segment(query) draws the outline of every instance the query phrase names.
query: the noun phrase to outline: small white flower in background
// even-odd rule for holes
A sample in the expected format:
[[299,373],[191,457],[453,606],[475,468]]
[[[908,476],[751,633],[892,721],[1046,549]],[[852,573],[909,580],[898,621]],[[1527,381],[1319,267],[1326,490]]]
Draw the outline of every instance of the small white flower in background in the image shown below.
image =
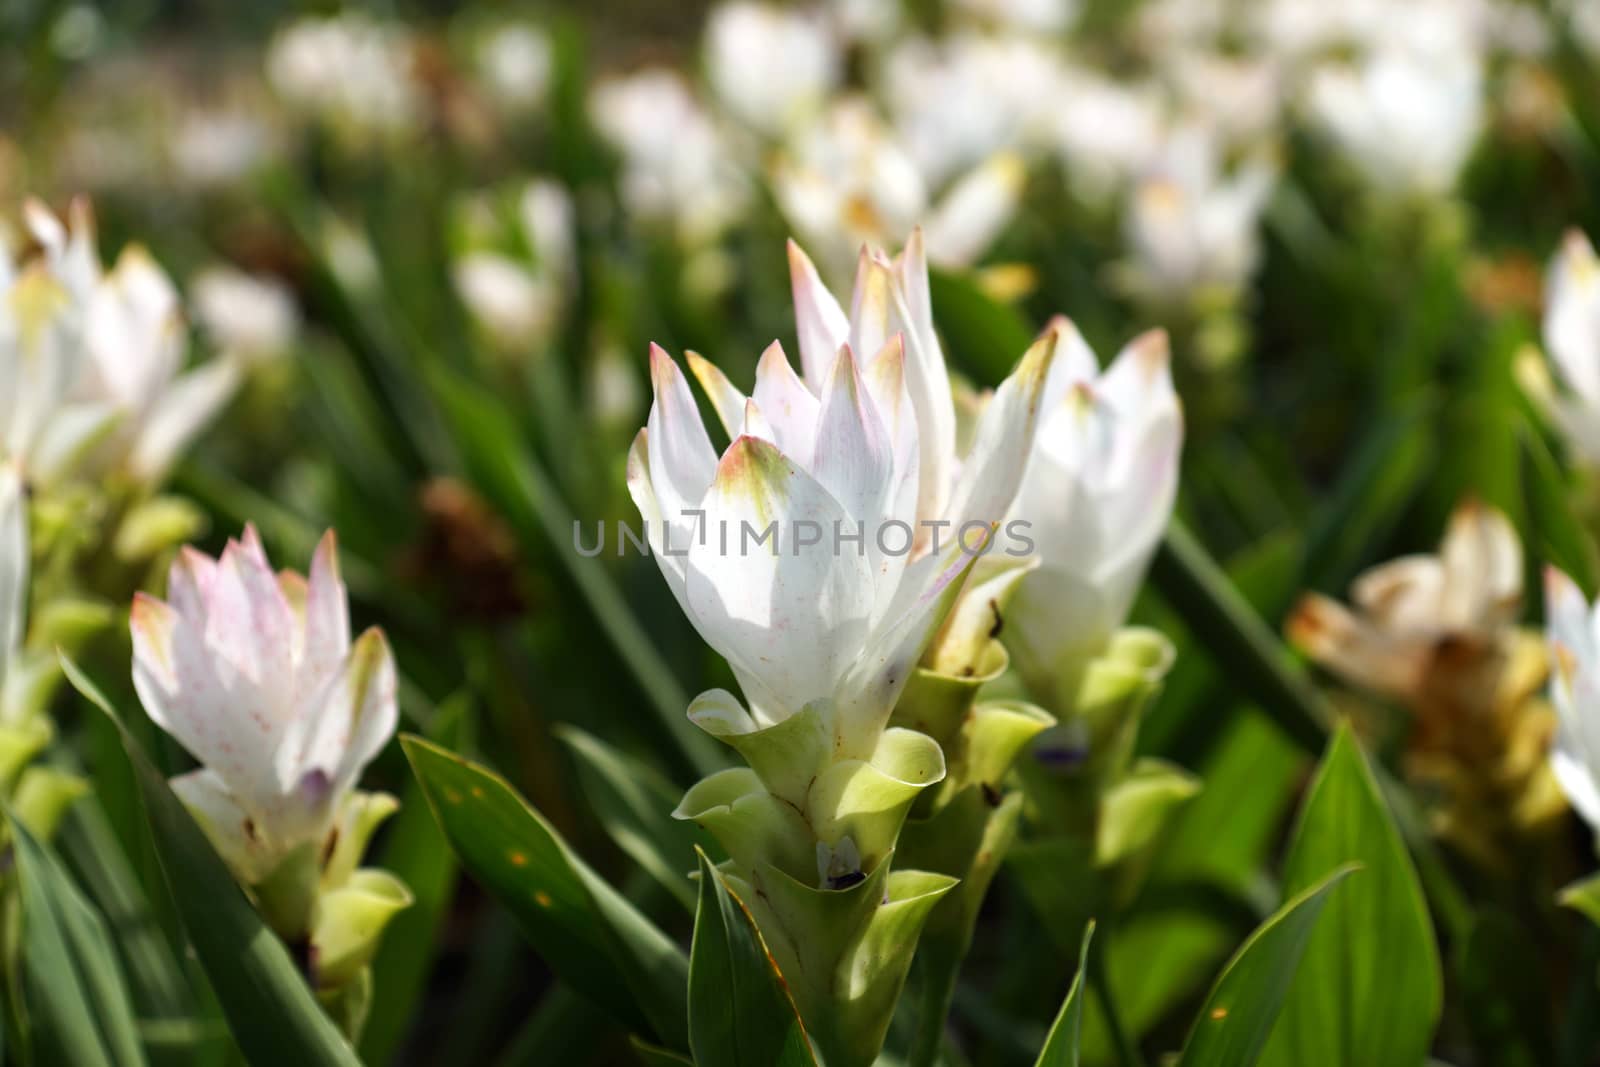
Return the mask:
[[1181,300],[1207,289],[1235,290],[1247,281],[1259,256],[1259,217],[1276,181],[1276,168],[1259,156],[1244,160],[1231,175],[1224,172],[1217,132],[1202,123],[1191,123],[1172,132],[1157,160],[1136,187],[1125,216],[1133,282],[1144,295],[1159,300]]
[[1392,196],[1435,196],[1451,191],[1479,136],[1483,121],[1483,76],[1481,56],[1458,34],[1440,33],[1420,43],[1386,39],[1353,64],[1335,63],[1316,70],[1309,84],[1307,103],[1313,121],[1374,188]]
[[191,283],[191,298],[197,323],[219,350],[249,363],[284,355],[293,345],[300,326],[299,312],[292,293],[284,283],[276,278],[249,274],[227,265],[214,265],[199,272]]
[[[458,258],[451,267],[455,287],[465,306],[497,343],[515,348],[547,340],[559,322],[560,314],[570,294],[577,267],[572,202],[564,187],[543,179],[528,182],[517,199],[515,244],[528,248],[532,259],[476,246]],[[492,244],[505,236],[498,232],[502,223],[488,197],[469,198],[462,210],[468,226],[482,241]]]
[[529,24],[511,23],[494,28],[483,37],[476,50],[476,63],[482,81],[493,99],[503,107],[523,111],[535,110],[543,104],[548,94],[554,64],[553,49],[546,35]]
[[188,111],[170,132],[169,155],[175,176],[181,181],[201,189],[240,182],[266,160],[276,147],[276,135],[260,115],[242,107],[226,109]]
[[413,75],[413,42],[404,28],[354,12],[323,18],[302,18],[279,32],[269,46],[266,62],[268,79],[279,96],[292,107],[329,124],[339,132],[355,137],[388,136],[413,130],[422,119],[423,97]]
[[335,541],[331,531],[318,546],[308,579],[289,571],[274,574],[253,528],[247,527],[241,541],[231,541],[218,560],[186,547],[170,571],[166,602],[139,593],[131,614],[134,686],[150,718],[192,753],[202,767],[172,780],[174,790],[194,813],[231,869],[248,886],[261,882],[294,850],[326,841],[364,769],[388,741],[397,724],[395,668],[387,643],[375,627],[351,642],[346,591],[338,573]]
[[125,248],[111,271],[103,272],[95,249],[92,219],[85,201],[75,203],[69,227],[36,201],[27,203],[24,217],[43,255],[17,272],[0,311],[0,379],[7,395],[0,405],[6,448],[34,481],[123,470],[145,484],[158,481],[190,440],[208,423],[236,388],[237,372],[228,361],[215,360],[181,373],[188,338],[174,285],[146,251],[137,245]]
[[706,32],[705,57],[708,78],[722,108],[760,134],[776,139],[818,110],[842,74],[841,46],[820,11],[805,12],[750,0],[736,0],[713,9]]
[[1600,262],[1591,243],[1583,233],[1574,229],[1567,234],[1550,267],[1547,277],[1543,328],[1544,342],[1565,391],[1543,397],[1567,441],[1581,459],[1591,465],[1600,464]]
[[1155,156],[1164,137],[1166,123],[1160,97],[1153,86],[1116,82],[1086,70],[1072,69],[1063,72],[1063,85],[1053,126],[1054,141],[1062,157],[1073,193],[1095,206],[1102,206],[1127,182],[1133,179]]
[[962,177],[935,203],[915,161],[863,97],[843,97],[792,142],[776,164],[772,175],[776,196],[787,220],[815,253],[829,279],[846,278],[862,245],[880,245],[924,220],[928,258],[941,265],[966,265],[980,257],[1014,213],[1025,175],[1019,159],[1000,154]]
[[[762,356],[754,392],[748,398],[707,361],[691,354],[691,366],[733,442],[718,459],[685,378],[663,350],[651,349],[654,404],[629,456],[629,487],[651,536],[653,556],[700,636],[730,662],[750,710],[727,693],[706,693],[691,714],[719,721],[724,732],[745,733],[786,720],[817,700],[829,702],[838,758],[869,758],[898,694],[956,592],[969,562],[957,534],[968,522],[967,545],[975,550],[1008,507],[1027,459],[1039,393],[1056,347],[1053,333],[1040,340],[989,403],[966,456],[956,456],[949,380],[933,332],[920,244],[916,236],[898,261],[864,253],[850,317],[824,288],[803,252],[791,245],[802,372],[797,374],[776,342]],[[919,542],[920,517],[951,519],[938,553]],[[776,521],[780,546],[741,543],[745,523],[757,534]],[[795,531],[800,521],[818,524],[820,543],[802,547]],[[859,550],[834,545],[837,530],[866,532]]]
[[959,15],[968,19],[1004,28],[1048,34],[1065,30],[1076,18],[1081,5],[1075,0],[957,0],[952,6]]
[[1269,57],[1242,57],[1184,48],[1166,59],[1163,65],[1184,114],[1198,118],[1216,130],[1218,136],[1228,145],[1252,145],[1275,135],[1281,116],[1285,82],[1279,65]]
[[884,66],[884,95],[897,132],[928,182],[934,187],[1003,151],[1028,153],[1048,146],[1050,124],[1060,93],[1061,56],[1046,42],[1024,37],[998,37],[969,33],[936,40],[909,38],[888,53]]
[[1065,675],[1099,653],[1125,621],[1153,554],[1168,525],[1176,498],[1183,431],[1182,410],[1171,380],[1168,341],[1163,331],[1150,331],[1130,342],[1104,372],[1076,329],[1063,320],[1054,325],[1062,340],[1043,393],[1036,444],[1010,514],[1029,523],[1039,566],[1023,579],[1008,611],[1003,636],[1024,676],[1037,686],[1057,674]]
[[1439,676],[1434,657],[1448,652],[1445,675],[1466,673],[1448,668],[1473,656],[1488,662],[1514,626],[1520,608],[1522,589],[1522,549],[1514,527],[1500,511],[1471,500],[1457,506],[1437,554],[1404,556],[1368,570],[1351,583],[1352,611],[1324,596],[1309,593],[1296,608],[1286,627],[1291,641],[1318,662],[1351,683],[1387,697],[1415,703],[1442,684],[1461,684],[1463,679]]
[[692,247],[714,239],[747,210],[750,194],[748,179],[734,159],[726,139],[700,105],[681,76],[672,70],[652,69],[599,83],[592,92],[590,111],[597,129],[623,156],[622,195],[629,211],[647,220],[673,224],[682,243]]
[[1552,567],[1545,568],[1546,638],[1551,660],[1550,695],[1558,723],[1550,754],[1550,767],[1573,809],[1596,831],[1600,833],[1600,614],[1587,603],[1581,590],[1567,575]]

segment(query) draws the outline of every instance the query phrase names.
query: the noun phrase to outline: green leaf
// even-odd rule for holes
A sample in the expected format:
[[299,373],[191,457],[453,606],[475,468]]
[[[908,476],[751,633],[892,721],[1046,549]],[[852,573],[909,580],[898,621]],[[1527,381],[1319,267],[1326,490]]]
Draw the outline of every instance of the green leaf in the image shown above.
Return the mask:
[[650,1044],[635,1036],[629,1036],[630,1045],[640,1062],[647,1067],[693,1067],[693,1061],[682,1054]]
[[1222,570],[1181,522],[1174,520],[1155,558],[1151,571],[1152,581],[1218,663],[1235,681],[1237,688],[1256,700],[1272,719],[1302,746],[1313,751],[1321,748],[1331,724],[1329,711],[1315,687],[1294,667],[1286,649],[1241,595],[1231,586]]
[[1091,920],[1085,929],[1079,955],[1079,964],[1077,972],[1037,1059],[1035,1067],[1078,1067],[1080,1060],[1080,1037],[1084,998],[1083,991],[1094,924]]
[[130,1065],[145,1063],[126,986],[104,923],[51,854],[28,831],[21,820],[8,812],[21,900],[21,947],[18,965],[27,1013],[30,1046],[34,1063]]
[[560,725],[554,730],[575,758],[583,792],[606,831],[618,847],[693,913],[698,898],[689,875],[696,848],[710,848],[710,837],[694,823],[670,817],[684,794],[653,768],[572,725]]
[[1534,557],[1542,559],[1564,571],[1591,597],[1600,589],[1600,570],[1594,545],[1572,507],[1571,492],[1561,474],[1560,468],[1537,433],[1525,426],[1521,436],[1524,457],[1523,477],[1531,536],[1529,550]]
[[690,1045],[696,1067],[815,1067],[817,1062],[787,986],[743,902],[730,889],[702,851],[698,854],[700,882],[698,907],[691,951],[689,986]]
[[143,812],[149,823],[164,882],[173,899],[194,952],[211,985],[241,1051],[255,1063],[291,1063],[299,1067],[357,1067],[360,1060],[319,1005],[279,938],[265,925],[189,813],[150,762],[103,695],[67,657],[62,657],[63,670],[75,689],[108,716],[117,727],[138,781]]
[[1436,940],[1416,872],[1358,744],[1348,726],[1340,726],[1307,795],[1289,850],[1284,876],[1284,893],[1294,894],[1310,886],[1322,873],[1345,864],[1360,864],[1363,874],[1331,899],[1305,951],[1301,980],[1290,990],[1263,1062],[1291,1066],[1309,1062],[1419,1064],[1429,1048],[1442,1005],[1441,968]]
[[[406,786],[397,815],[390,822],[380,866],[397,876],[412,891],[413,905],[398,914],[390,923],[372,965],[380,980],[375,984],[372,1008],[359,1047],[364,1061],[377,1064],[390,1062],[403,1039],[417,1023],[415,1007],[425,990],[438,943],[438,934],[458,881],[458,865],[431,811],[420,783],[414,779]],[[429,732],[438,742],[448,745],[456,740],[463,717],[468,713],[470,700],[455,697],[440,706]]]
[[1232,958],[1212,988],[1196,1020],[1177,1065],[1181,1067],[1248,1067],[1255,1063],[1267,1041],[1329,893],[1356,868],[1347,866],[1334,872],[1287,903],[1257,929]]
[[687,961],[678,946],[577,857],[552,826],[501,777],[411,734],[400,741],[433,811],[462,864],[487,891],[506,906],[537,951],[561,977],[627,1025],[652,1028],[663,1041],[687,1047]]

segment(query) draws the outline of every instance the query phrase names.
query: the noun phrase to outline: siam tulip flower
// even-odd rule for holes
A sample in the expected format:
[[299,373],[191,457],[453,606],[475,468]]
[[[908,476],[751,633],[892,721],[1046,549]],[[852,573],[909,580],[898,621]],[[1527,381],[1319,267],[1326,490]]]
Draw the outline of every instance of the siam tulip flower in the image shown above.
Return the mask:
[[1287,623],[1291,640],[1314,659],[1349,682],[1382,695],[1413,704],[1443,694],[1436,691],[1443,686],[1468,697],[1481,681],[1461,677],[1459,658],[1472,649],[1494,656],[1511,632],[1520,609],[1522,590],[1522,552],[1515,530],[1503,513],[1470,500],[1457,507],[1437,554],[1405,556],[1374,568],[1357,577],[1350,590],[1355,613],[1319,594],[1306,595]]
[[1126,618],[1150,560],[1170,520],[1176,496],[1183,429],[1182,409],[1172,384],[1167,336],[1159,330],[1136,337],[1102,373],[1091,350],[1071,324],[1059,319],[1055,328],[1061,339],[1059,353],[1044,388],[1037,441],[1011,515],[1029,521],[1039,566],[1022,580],[1007,613],[1004,637],[1023,675],[1037,693],[1057,697],[1061,707],[1071,707],[1073,686],[1088,662],[1105,650]]
[[357,144],[408,133],[417,128],[423,117],[423,96],[413,72],[413,42],[404,28],[353,11],[323,18],[301,18],[279,32],[269,46],[266,62],[268,79],[276,93],[292,108],[327,125],[333,131]]
[[622,154],[621,192],[628,210],[648,221],[670,224],[682,244],[693,248],[713,240],[745,212],[750,196],[748,180],[734,159],[726,139],[676,72],[656,68],[602,82],[593,91],[589,108],[597,130]]
[[503,109],[520,112],[534,111],[543,105],[548,95],[554,66],[553,48],[547,36],[532,24],[507,23],[487,31],[477,45],[474,57],[478,75],[491,98]]
[[750,0],[735,0],[713,9],[706,31],[705,58],[709,82],[723,109],[766,138],[777,139],[817,111],[837,84],[842,70],[841,46],[820,12],[806,12]]
[[35,481],[124,470],[139,482],[154,483],[232,393],[238,374],[230,363],[219,360],[180,374],[187,341],[175,286],[145,250],[137,246],[126,247],[111,272],[103,272],[94,245],[94,232],[86,201],[75,202],[69,228],[36,201],[26,205],[26,222],[44,253],[16,273],[0,312],[0,378],[9,385],[4,415],[5,447]]
[[[549,338],[571,293],[577,267],[572,203],[564,188],[551,180],[528,181],[517,200],[516,229],[508,236],[495,205],[489,196],[470,197],[461,213],[465,242],[470,248],[452,264],[452,275],[458,294],[475,319],[499,345],[520,352]],[[531,258],[493,250],[507,245],[508,241],[531,252]]]
[[1014,213],[1025,175],[1016,157],[1000,154],[965,174],[935,202],[916,163],[863,97],[842,97],[790,143],[787,153],[779,158],[772,176],[779,207],[804,240],[815,247],[827,277],[844,277],[861,245],[883,245],[891,235],[905,232],[924,217],[928,257],[936,263],[959,266],[973,262],[982,255]]
[[1516,627],[1522,593],[1522,552],[1515,530],[1502,513],[1470,499],[1457,507],[1437,554],[1403,557],[1367,571],[1352,584],[1353,611],[1315,593],[1303,597],[1286,626],[1292,642],[1348,684],[1404,706],[1412,716],[1405,762],[1406,777],[1433,801],[1429,815],[1435,831],[1481,862],[1498,868],[1507,861],[1515,840],[1560,813],[1560,796],[1544,756],[1553,724],[1548,709],[1534,698],[1547,672],[1540,638]]
[[220,264],[206,268],[196,275],[191,285],[193,306],[198,324],[219,350],[246,363],[256,363],[283,355],[293,346],[300,327],[299,311],[289,288],[276,278],[248,274],[230,266]]
[[1481,131],[1483,112],[1481,58],[1470,43],[1460,40],[1458,34],[1440,33],[1425,46],[1394,41],[1375,45],[1356,66],[1332,65],[1318,70],[1311,79],[1308,102],[1313,120],[1375,189],[1394,197],[1435,196],[1451,191]]
[[1574,810],[1600,834],[1600,614],[1588,604],[1581,590],[1567,575],[1552,567],[1545,568],[1546,637],[1551,661],[1550,698],[1559,721],[1550,754],[1551,770]]
[[1164,136],[1165,122],[1161,103],[1153,85],[1118,83],[1090,71],[1071,69],[1063,72],[1059,106],[1053,123],[1053,139],[1063,159],[1073,193],[1094,206],[1103,206],[1124,183],[1133,180],[1156,154]]
[[1567,233],[1560,250],[1549,267],[1543,328],[1544,342],[1565,392],[1544,397],[1555,420],[1574,451],[1589,465],[1600,463],[1600,263],[1588,238],[1577,229]]
[[366,803],[354,790],[361,773],[392,736],[397,723],[395,668],[387,643],[375,627],[351,642],[346,592],[338,572],[335,540],[331,532],[319,543],[308,579],[291,572],[273,573],[254,527],[246,527],[242,541],[230,541],[218,560],[186,547],[170,569],[167,602],[137,594],[131,617],[134,686],[150,718],[189,751],[202,766],[171,781],[241,883],[258,887],[301,849],[320,859],[325,842],[354,804]]
[[[849,316],[823,285],[808,257],[790,244],[801,365],[798,373],[776,342],[762,356],[753,393],[747,397],[710,363],[691,353],[689,363],[732,443],[717,455],[684,375],[662,349],[650,351],[654,405],[629,454],[628,482],[664,577],[700,636],[730,663],[744,699],[718,689],[699,695],[688,710],[692,720],[739,751],[748,765],[712,774],[687,791],[674,815],[705,826],[730,853],[730,878],[749,905],[815,1041],[830,1063],[866,1065],[876,1060],[921,927],[957,879],[941,872],[891,869],[890,859],[913,801],[946,775],[946,756],[934,737],[888,721],[925,650],[957,602],[967,575],[1008,508],[1027,461],[1039,401],[1059,338],[1047,330],[989,402],[964,453],[956,449],[954,402],[932,322],[921,237],[915,233],[898,259],[863,250]],[[1020,714],[1007,736],[1025,736],[1050,720]],[[947,527],[942,545],[918,535],[935,519]]]
[[1175,130],[1136,189],[1126,215],[1127,240],[1132,254],[1128,267],[1130,285],[1149,300],[1177,305],[1207,292],[1234,293],[1247,282],[1259,256],[1259,218],[1276,180],[1276,168],[1260,157],[1246,160],[1230,175],[1224,173],[1220,156],[1223,150],[1215,130],[1197,122]]
[[[1055,105],[1060,96],[1061,56],[1047,43],[1031,37],[997,37],[968,32],[938,41],[910,38],[888,53],[884,66],[884,95],[897,131],[925,179],[935,187],[1004,152],[1031,154],[1047,146]],[[985,86],[985,92],[974,92],[974,86]]]

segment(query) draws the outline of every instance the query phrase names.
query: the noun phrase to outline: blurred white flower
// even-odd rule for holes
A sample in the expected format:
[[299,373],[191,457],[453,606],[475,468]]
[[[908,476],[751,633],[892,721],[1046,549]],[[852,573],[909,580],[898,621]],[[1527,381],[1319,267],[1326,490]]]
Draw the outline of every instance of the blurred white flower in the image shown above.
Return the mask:
[[954,175],[1001,152],[1029,152],[1048,146],[1051,120],[1061,95],[1059,54],[1047,43],[1026,37],[999,37],[968,33],[933,41],[914,37],[899,44],[886,56],[883,91],[897,132],[929,184],[936,187]]
[[1578,230],[1569,231],[1551,264],[1547,277],[1543,328],[1544,342],[1565,391],[1542,398],[1574,451],[1588,464],[1600,464],[1600,261],[1587,237]]
[[1196,122],[1174,130],[1154,165],[1135,188],[1125,215],[1133,284],[1148,298],[1180,301],[1208,289],[1235,290],[1247,281],[1259,255],[1259,217],[1276,180],[1276,169],[1260,157],[1245,160],[1231,175],[1224,173],[1216,131]]
[[815,252],[830,280],[846,277],[862,245],[879,245],[925,221],[928,258],[943,265],[965,265],[979,258],[1013,214],[1025,176],[1021,163],[1012,155],[998,155],[962,177],[935,203],[916,163],[863,97],[840,97],[821,118],[797,138],[775,164],[772,177],[776,197],[788,223]]
[[1552,567],[1545,568],[1546,633],[1551,662],[1550,697],[1559,721],[1550,754],[1550,767],[1573,809],[1600,834],[1600,611],[1590,607],[1579,588],[1567,575]]
[[188,337],[172,281],[141,246],[126,247],[111,272],[103,272],[95,249],[93,225],[86,201],[75,202],[70,228],[36,201],[25,205],[26,221],[43,254],[17,274],[0,311],[0,381],[5,383],[5,446],[32,481],[124,470],[140,482],[154,483],[230,396],[237,382],[237,372],[228,361],[215,360],[180,374]]
[[299,329],[300,317],[293,295],[283,282],[273,277],[251,275],[230,266],[218,264],[198,272],[191,284],[191,299],[198,325],[219,349],[248,363],[285,354],[292,347]]
[[[850,317],[828,293],[802,251],[790,246],[803,377],[776,342],[762,355],[754,393],[747,397],[707,361],[691,354],[691,366],[733,442],[718,460],[686,381],[665,351],[651,349],[654,404],[629,456],[629,488],[646,522],[657,563],[698,632],[732,665],[750,711],[726,694],[708,694],[697,703],[729,733],[741,734],[786,720],[817,701],[826,701],[838,759],[870,758],[898,693],[957,594],[970,559],[962,558],[985,543],[963,524],[984,535],[1005,513],[1028,458],[1037,403],[1056,346],[1053,333],[1036,344],[989,404],[967,456],[956,455],[949,380],[932,331],[925,268],[916,237],[898,260],[864,253]],[[948,519],[939,552],[923,541],[924,519]],[[744,528],[757,535],[775,522],[777,543],[751,545]],[[802,544],[801,523],[821,531],[819,541]],[[864,534],[860,545],[838,543],[839,532]]]
[[[519,230],[508,242],[531,253],[531,258],[476,246],[459,257],[450,267],[457,292],[473,316],[499,345],[517,349],[540,344],[552,335],[568,300],[577,267],[572,203],[564,188],[555,182],[541,179],[527,182],[518,198],[516,216]],[[488,245],[504,247],[506,235],[498,233],[498,220],[491,205],[482,199],[466,204],[466,212]]]
[[1482,59],[1462,32],[1413,32],[1388,36],[1353,63],[1335,63],[1316,70],[1310,81],[1307,101],[1313,121],[1377,190],[1394,196],[1435,196],[1451,191],[1478,138],[1483,122]]
[[1190,119],[1203,121],[1215,129],[1222,140],[1230,145],[1249,145],[1274,138],[1281,117],[1285,85],[1279,65],[1269,57],[1228,55],[1217,52],[1183,49],[1165,58],[1164,68],[1177,98],[1179,111]]
[[1047,34],[1065,30],[1076,19],[1080,6],[1078,0],[955,0],[952,6],[959,15],[983,23],[1001,27]]
[[842,63],[841,48],[821,11],[799,11],[753,0],[734,0],[712,10],[705,39],[707,76],[722,108],[765,137],[778,138],[817,111],[840,78]]
[[423,98],[413,75],[413,42],[401,25],[383,22],[360,13],[350,12],[324,18],[302,18],[279,32],[270,44],[265,65],[270,83],[279,96],[292,107],[329,124],[336,132],[356,138],[394,135],[412,130],[421,121]]
[[1129,343],[1104,372],[1076,329],[1062,319],[1054,326],[1062,340],[1043,392],[1037,441],[1010,514],[1029,523],[1028,535],[1036,541],[1037,569],[1023,578],[1008,611],[1003,636],[1024,676],[1048,691],[1047,679],[1069,673],[1100,652],[1126,619],[1151,558],[1169,522],[1176,497],[1183,430],[1182,411],[1171,380],[1168,341],[1163,331],[1147,332]]
[[346,591],[338,573],[335,540],[330,531],[318,546],[308,580],[293,572],[273,573],[254,529],[247,526],[241,541],[231,541],[218,560],[186,547],[170,571],[166,602],[138,593],[131,614],[134,686],[151,720],[183,745],[203,766],[171,782],[241,882],[256,885],[297,848],[326,841],[364,768],[386,744],[397,724],[395,667],[383,634],[374,627],[351,642]]
[[553,71],[553,49],[547,37],[534,26],[520,23],[509,23],[493,28],[479,42],[476,54],[477,67],[483,83],[492,98],[503,107],[523,111],[537,110],[545,101]]
[[273,133],[261,116],[243,109],[220,109],[216,110],[195,110],[185,114],[172,131],[169,150],[174,171],[180,180],[202,188],[234,183],[243,179],[265,160],[274,147]]
[[1155,156],[1164,137],[1165,119],[1160,99],[1152,86],[1135,83],[1119,83],[1078,68],[1062,72],[1064,81],[1054,123],[1054,140],[1063,157],[1069,182],[1077,196],[1095,205],[1103,205],[1120,187],[1141,172]]
[[713,239],[745,212],[749,197],[748,182],[723,137],[680,76],[671,70],[655,69],[603,82],[592,91],[591,112],[596,127],[623,156],[622,194],[630,211],[645,219],[672,224],[683,243],[693,246]]

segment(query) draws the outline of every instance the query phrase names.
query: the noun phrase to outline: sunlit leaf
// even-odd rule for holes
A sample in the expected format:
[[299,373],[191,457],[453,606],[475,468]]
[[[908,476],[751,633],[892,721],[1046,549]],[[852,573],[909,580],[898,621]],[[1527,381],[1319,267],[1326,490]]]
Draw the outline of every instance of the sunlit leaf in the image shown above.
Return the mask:
[[1077,1067],[1080,1062],[1080,1040],[1084,995],[1083,991],[1094,927],[1092,922],[1085,928],[1076,974],[1034,1067]]

